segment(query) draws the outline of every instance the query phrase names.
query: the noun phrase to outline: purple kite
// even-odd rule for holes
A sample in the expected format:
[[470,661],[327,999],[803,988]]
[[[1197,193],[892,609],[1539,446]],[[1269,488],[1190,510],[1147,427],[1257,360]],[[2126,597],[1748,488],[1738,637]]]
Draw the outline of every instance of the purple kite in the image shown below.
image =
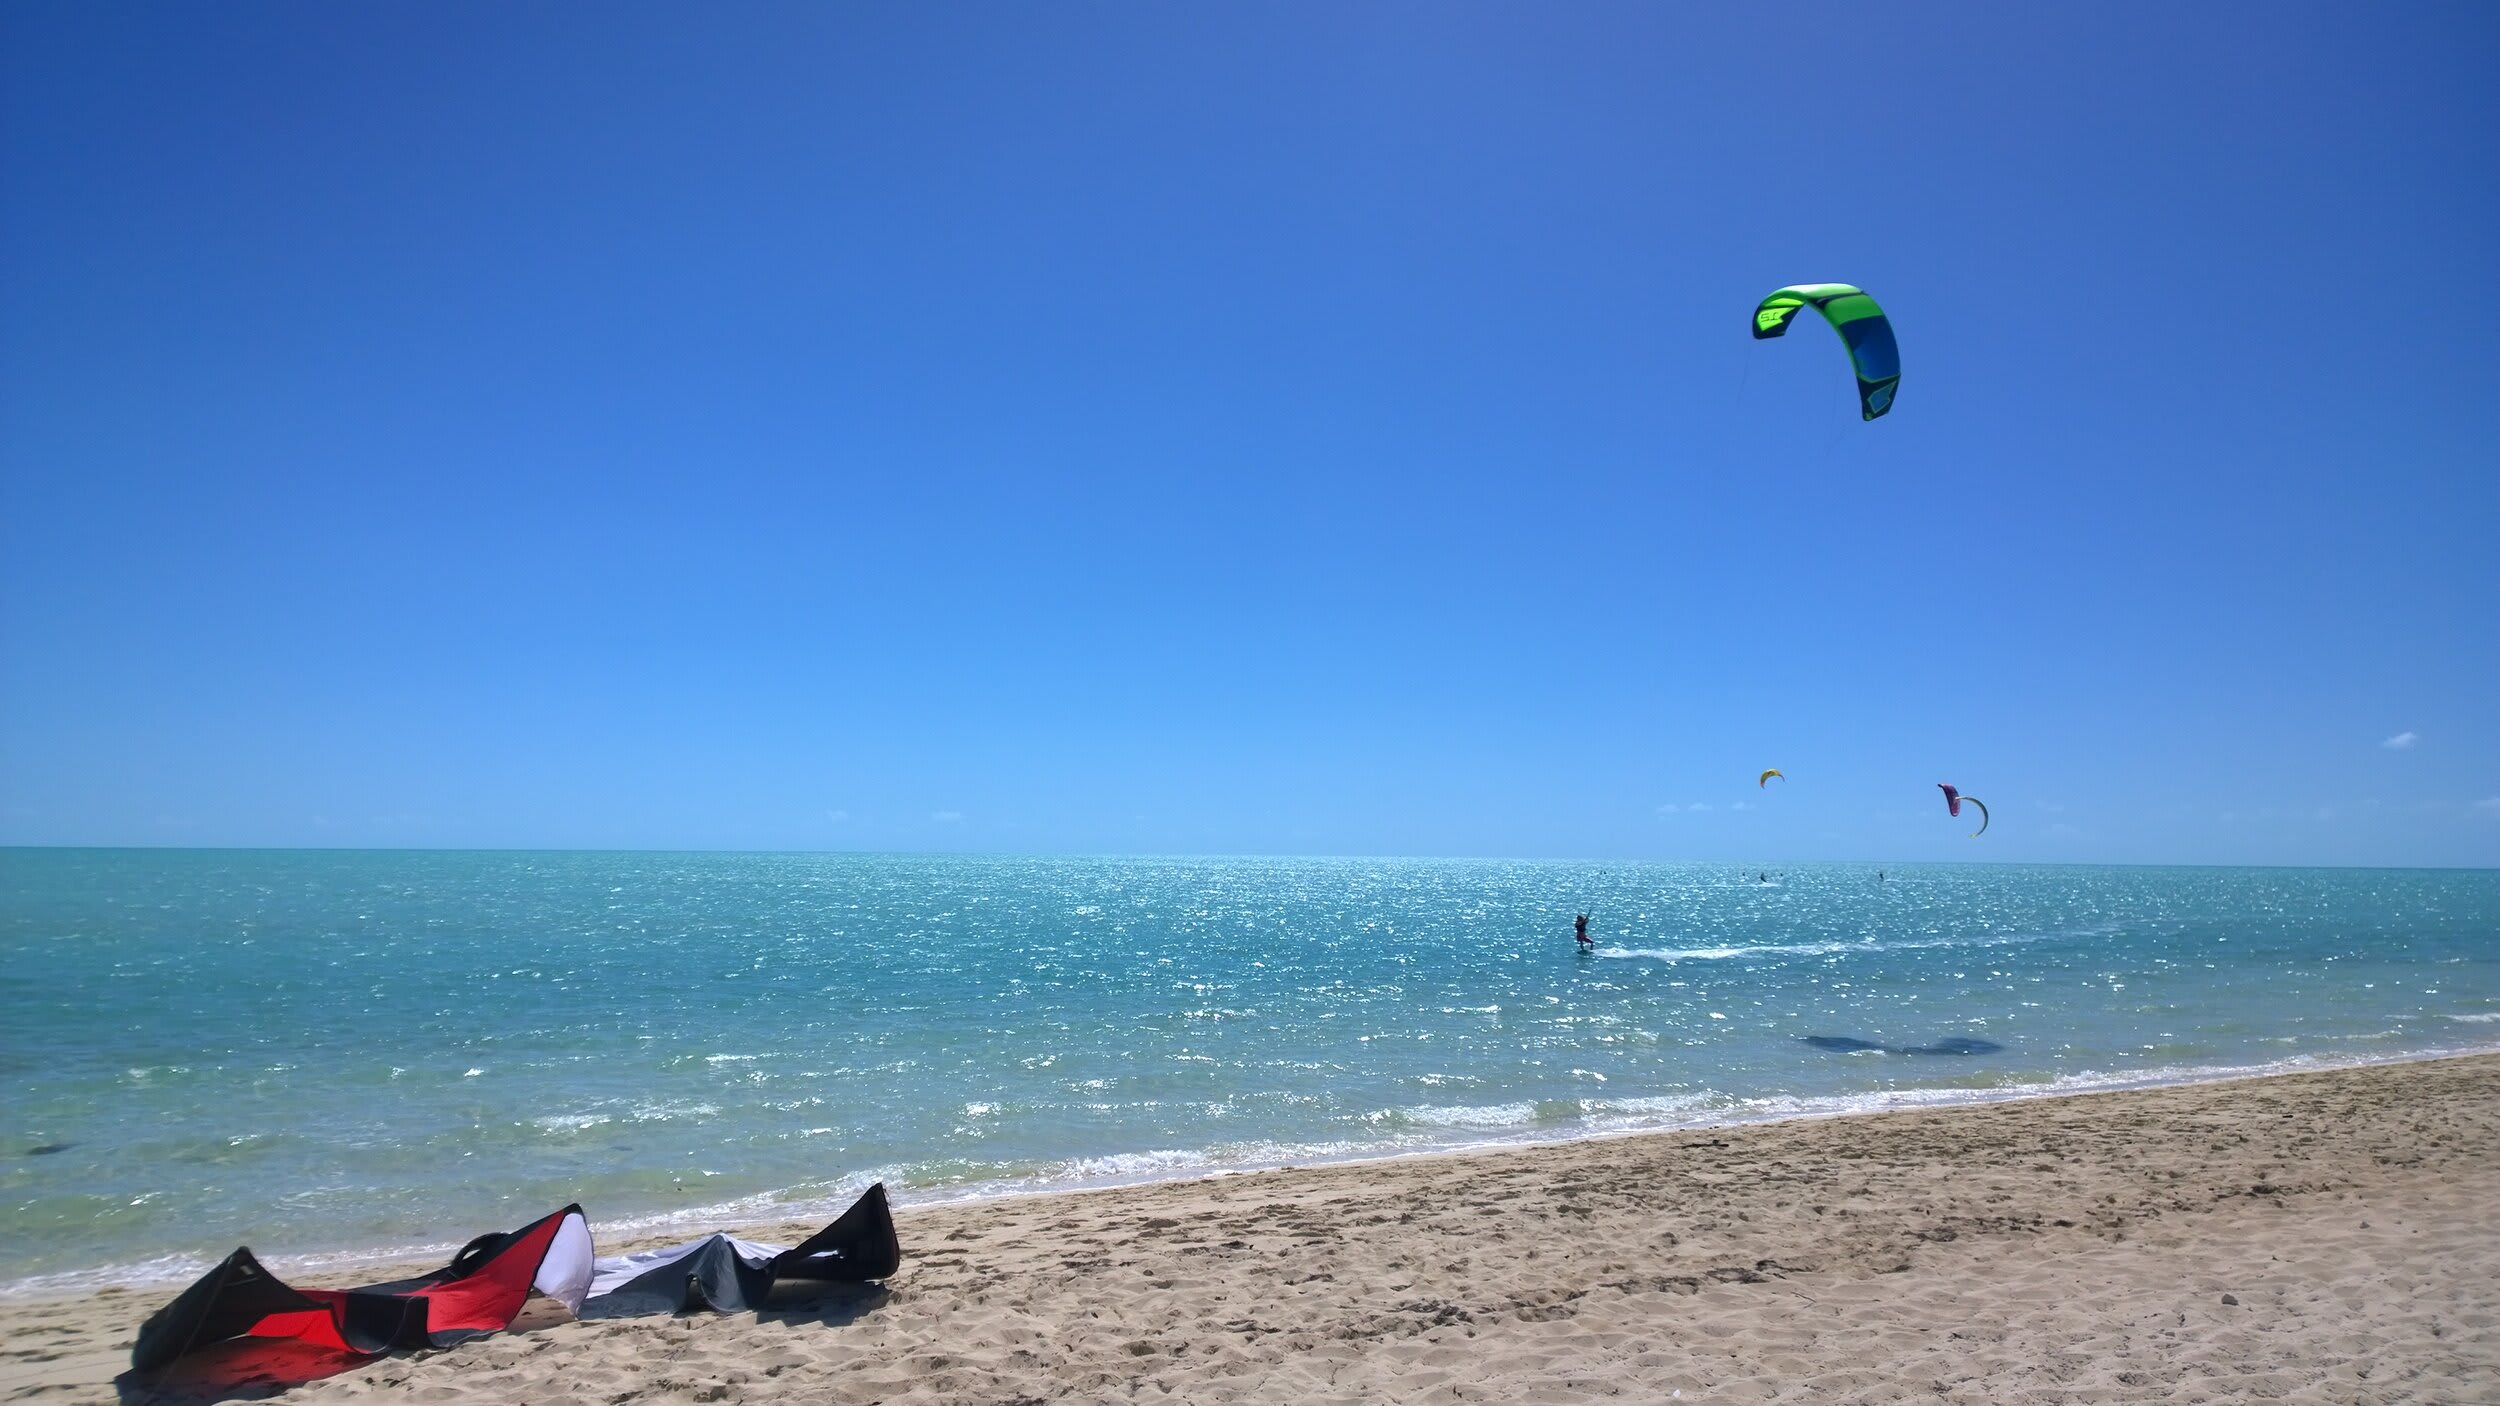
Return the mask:
[[1948,804],[1949,815],[1959,818],[1961,807],[1966,801],[1979,812],[1981,823],[1979,830],[1973,832],[1972,837],[1977,839],[1988,827],[1990,817],[1985,804],[1975,797],[1962,795],[1953,784],[1937,783]]

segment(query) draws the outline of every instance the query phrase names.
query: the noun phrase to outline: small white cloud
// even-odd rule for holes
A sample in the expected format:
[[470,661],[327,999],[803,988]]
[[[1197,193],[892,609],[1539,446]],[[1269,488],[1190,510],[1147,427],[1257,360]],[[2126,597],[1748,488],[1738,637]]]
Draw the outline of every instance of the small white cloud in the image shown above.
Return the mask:
[[1739,800],[1731,806],[1731,810],[1742,811],[1751,810],[1755,808],[1752,803]]
[[851,814],[845,809],[829,809],[824,812],[824,818],[831,823],[844,823],[850,820]]
[[2417,732],[2406,730],[2385,739],[2379,745],[2385,750],[2411,750],[2417,743],[2419,739]]
[[1687,806],[1686,811],[1694,813],[1706,812],[1713,809],[1708,803],[1696,802]]
[[2481,815],[2491,817],[2500,818],[2500,794],[2473,802],[2469,809]]
[[964,812],[952,810],[943,810],[932,813],[931,820],[940,824],[949,824],[960,823],[964,818]]
[[1680,808],[1672,803],[1659,805],[1656,809],[1656,814],[1660,816],[1669,816],[1678,813]]

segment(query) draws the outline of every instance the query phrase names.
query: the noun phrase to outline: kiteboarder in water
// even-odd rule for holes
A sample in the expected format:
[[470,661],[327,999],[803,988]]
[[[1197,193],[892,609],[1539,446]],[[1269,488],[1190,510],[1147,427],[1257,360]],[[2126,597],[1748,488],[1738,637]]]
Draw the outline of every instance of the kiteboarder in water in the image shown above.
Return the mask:
[[1579,948],[1584,950],[1593,948],[1594,943],[1588,932],[1589,916],[1583,913],[1578,915],[1575,921],[1575,938]]

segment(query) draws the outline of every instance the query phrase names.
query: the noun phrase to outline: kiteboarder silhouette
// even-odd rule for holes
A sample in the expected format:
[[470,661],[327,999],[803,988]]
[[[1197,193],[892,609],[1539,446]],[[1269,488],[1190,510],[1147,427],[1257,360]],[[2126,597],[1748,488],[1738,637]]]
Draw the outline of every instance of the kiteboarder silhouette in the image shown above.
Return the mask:
[[1594,943],[1588,932],[1589,918],[1587,914],[1583,913],[1577,916],[1575,922],[1575,939],[1579,948],[1585,950],[1593,948]]

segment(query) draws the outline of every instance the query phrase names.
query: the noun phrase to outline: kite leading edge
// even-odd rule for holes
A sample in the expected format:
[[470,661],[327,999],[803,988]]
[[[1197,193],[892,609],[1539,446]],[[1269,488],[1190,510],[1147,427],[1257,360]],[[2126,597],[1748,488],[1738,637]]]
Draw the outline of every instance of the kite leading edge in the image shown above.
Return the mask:
[[1976,838],[1985,833],[1990,820],[1987,808],[1978,798],[1960,793],[1956,787],[1948,783],[1937,783],[1947,802],[1949,815],[1956,817],[1960,815],[1962,805],[1969,804],[1978,811],[1981,821],[1980,828],[1972,833],[1972,838]]
[[1901,374],[1897,346],[1887,315],[1871,296],[1851,284],[1826,283],[1794,285],[1776,290],[1761,301],[1754,316],[1753,337],[1758,340],[1782,337],[1798,312],[1810,306],[1822,314],[1845,344],[1856,375],[1863,420],[1871,421],[1889,412]]

